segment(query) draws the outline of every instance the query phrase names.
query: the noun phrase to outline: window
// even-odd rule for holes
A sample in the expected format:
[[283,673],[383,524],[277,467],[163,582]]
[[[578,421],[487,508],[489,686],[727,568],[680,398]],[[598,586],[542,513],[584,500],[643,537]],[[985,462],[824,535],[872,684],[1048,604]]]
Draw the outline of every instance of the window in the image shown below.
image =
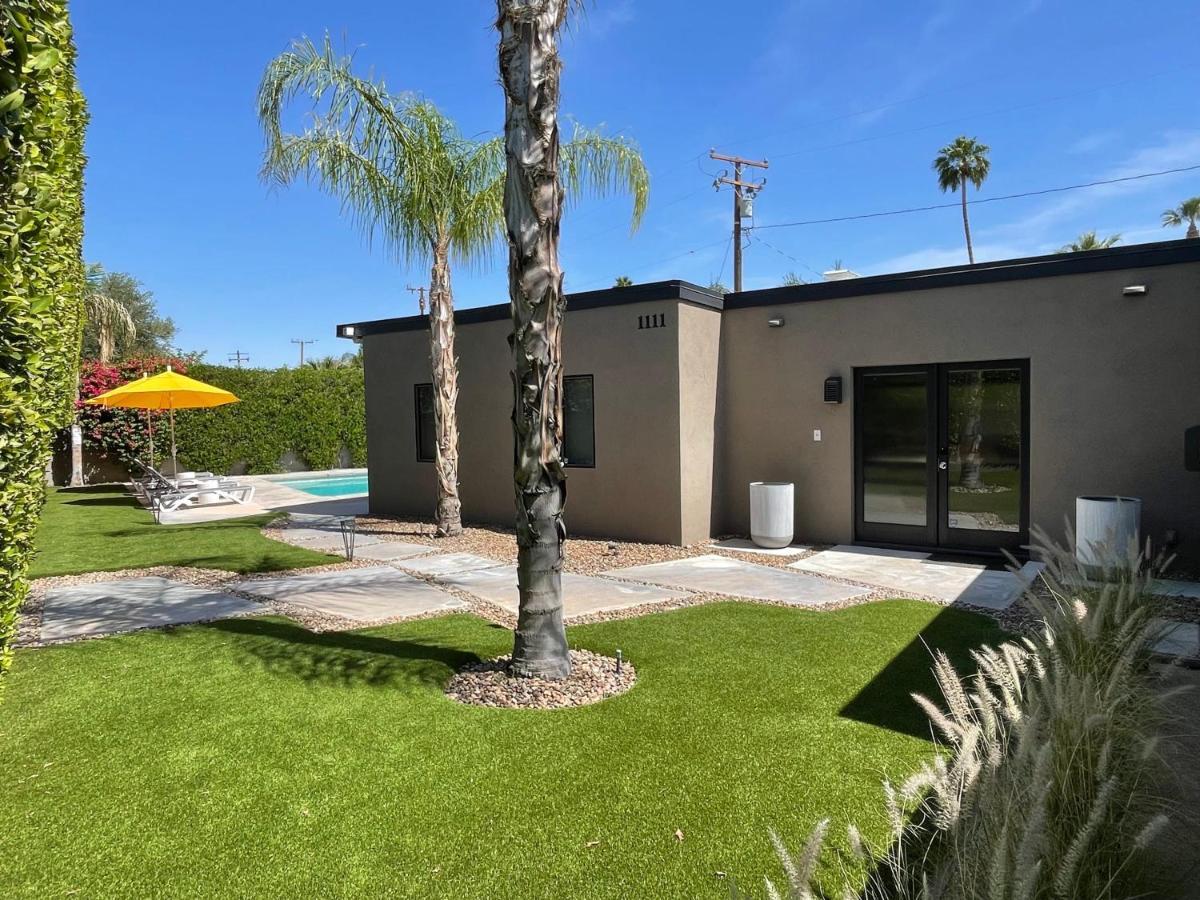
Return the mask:
[[564,447],[565,465],[575,467],[595,467],[594,399],[593,376],[589,375],[564,377],[563,413]]
[[417,455],[417,461],[430,462],[435,461],[436,445],[436,436],[434,406],[434,393],[432,384],[415,384],[416,435]]

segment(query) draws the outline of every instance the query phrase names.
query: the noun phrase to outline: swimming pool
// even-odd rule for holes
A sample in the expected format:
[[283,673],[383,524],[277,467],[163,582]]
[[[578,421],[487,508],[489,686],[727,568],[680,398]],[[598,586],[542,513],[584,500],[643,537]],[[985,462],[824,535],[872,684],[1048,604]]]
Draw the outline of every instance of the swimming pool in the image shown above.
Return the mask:
[[278,482],[296,490],[316,496],[334,497],[368,493],[368,474],[357,474],[326,476],[322,477],[300,476],[278,480]]

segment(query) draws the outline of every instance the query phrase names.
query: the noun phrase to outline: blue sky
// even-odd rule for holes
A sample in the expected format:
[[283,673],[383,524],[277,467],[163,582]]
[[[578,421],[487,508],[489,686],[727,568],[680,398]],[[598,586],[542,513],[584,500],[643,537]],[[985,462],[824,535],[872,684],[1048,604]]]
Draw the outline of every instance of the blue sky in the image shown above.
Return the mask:
[[[1200,92],[1195,49],[1200,28],[1194,2],[957,2],[767,2],[743,7],[704,0],[597,0],[564,40],[563,116],[638,140],[653,177],[649,211],[641,230],[630,236],[626,200],[584,200],[568,211],[562,234],[568,291],[607,287],[622,273],[639,282],[673,278],[730,283],[730,197],[713,191],[708,148],[771,160],[767,187],[756,202],[756,226],[943,203],[929,164],[939,147],[963,132],[992,146],[992,172],[980,198],[1200,163]],[[332,33],[395,88],[422,92],[457,119],[466,134],[494,133],[502,127],[503,99],[495,74],[494,2],[470,0],[425,4],[376,1],[255,0],[228,6],[123,0],[74,0],[80,78],[90,106],[86,257],[140,278],[179,326],[179,345],[220,363],[237,348],[265,367],[295,362],[294,338],[318,338],[310,354],[344,353],[351,345],[332,336],[335,323],[416,313],[416,300],[404,287],[428,282],[427,267],[400,263],[362,241],[331,199],[308,187],[269,190],[258,178],[262,142],[253,107],[264,65],[296,36]],[[965,262],[960,215],[950,209],[895,217],[752,233],[746,255],[746,288],[773,286],[790,270],[813,280],[836,259],[864,275]],[[971,214],[978,259],[993,259],[1051,251],[1087,229],[1123,233],[1128,243],[1183,236],[1158,226],[1161,209],[1200,192],[1200,171],[1082,191],[982,205]],[[454,272],[456,300],[462,308],[506,301],[503,252],[492,267]]]

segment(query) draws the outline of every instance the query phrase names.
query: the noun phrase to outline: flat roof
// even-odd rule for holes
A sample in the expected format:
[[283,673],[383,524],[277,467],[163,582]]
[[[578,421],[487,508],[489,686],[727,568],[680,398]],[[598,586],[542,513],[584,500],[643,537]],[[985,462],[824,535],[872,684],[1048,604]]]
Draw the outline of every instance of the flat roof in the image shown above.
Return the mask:
[[[721,295],[687,281],[670,280],[568,294],[565,297],[569,311],[666,300],[677,300],[719,310],[724,306]],[[407,331],[426,330],[429,326],[428,316],[412,316],[337,325],[337,337],[358,337]],[[455,325],[464,325],[503,320],[510,318],[510,304],[505,303],[479,307],[455,310]],[[343,332],[348,328],[354,329],[350,335]]]
[[1061,253],[964,265],[790,286],[729,294],[725,296],[725,308],[732,309],[863,296],[888,293],[1141,268],[1200,261],[1200,239],[1186,239],[1122,246],[1086,251]]
[[[677,300],[719,310],[778,305],[919,290],[1151,267],[1200,261],[1200,239],[1186,239],[1122,246],[1086,251],[1055,254],[790,286],[726,294],[723,298],[710,290],[682,280],[662,281],[565,295],[569,310],[580,310],[642,302]],[[357,337],[427,329],[428,317],[420,315],[337,325],[338,337]],[[461,325],[503,320],[511,315],[508,303],[456,310],[455,323]],[[342,333],[352,327],[352,334]]]

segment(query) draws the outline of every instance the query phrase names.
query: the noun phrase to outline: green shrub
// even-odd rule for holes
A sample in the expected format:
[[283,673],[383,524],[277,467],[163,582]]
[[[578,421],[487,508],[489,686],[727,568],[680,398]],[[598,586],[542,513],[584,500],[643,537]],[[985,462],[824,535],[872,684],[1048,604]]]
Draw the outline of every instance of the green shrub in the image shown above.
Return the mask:
[[280,472],[280,460],[289,450],[297,454],[311,470],[337,467],[341,448],[347,448],[351,466],[366,465],[365,398],[363,368],[354,366],[266,370],[195,364],[189,366],[187,375],[233,392],[242,402],[213,409],[176,412],[176,420],[180,465],[188,468],[224,472],[243,463],[250,474]]
[[69,423],[82,328],[83,263],[81,253],[82,231],[83,139],[87,115],[74,73],[75,52],[64,0],[6,0],[0,7],[0,677],[9,667],[17,612],[27,593],[26,575],[36,524],[44,498],[44,474],[55,432]]
[[[1138,866],[1141,853],[1168,821],[1154,789],[1161,710],[1146,663],[1148,643],[1156,633],[1149,583],[1156,568],[1133,547],[1127,553],[1111,552],[1106,584],[1093,583],[1070,551],[1057,547],[1040,534],[1038,550],[1049,564],[1043,577],[1049,596],[1029,592],[1027,599],[1045,623],[1041,635],[974,653],[979,673],[964,680],[940,652],[934,666],[946,709],[916,695],[946,747],[901,787],[884,786],[891,831],[888,847],[871,848],[853,827],[848,840],[857,860],[846,875],[843,896],[905,900],[966,900],[970,898],[1114,898],[1143,894]],[[772,836],[787,878],[782,889],[767,881],[769,897],[797,900],[821,896],[814,882],[829,820],[819,823],[800,854],[793,856],[777,836]]]

